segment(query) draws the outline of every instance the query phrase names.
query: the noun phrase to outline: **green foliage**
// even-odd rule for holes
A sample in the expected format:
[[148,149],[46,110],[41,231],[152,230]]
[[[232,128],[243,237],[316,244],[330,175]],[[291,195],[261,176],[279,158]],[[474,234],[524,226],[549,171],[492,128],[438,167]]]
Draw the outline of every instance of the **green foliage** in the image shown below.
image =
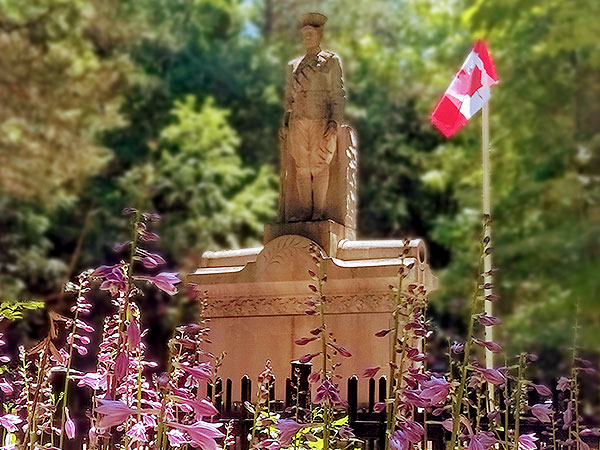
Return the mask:
[[174,121],[162,130],[156,149],[144,165],[134,167],[121,178],[121,186],[133,198],[151,202],[154,208],[163,214],[162,235],[174,257],[184,257],[194,251],[199,252],[211,246],[239,246],[260,238],[263,222],[273,218],[276,207],[276,180],[271,170],[265,165],[256,171],[243,165],[237,151],[240,141],[238,135],[227,122],[228,112],[216,107],[212,98],[207,98],[199,108],[195,98],[191,95],[180,101],[176,101],[172,113]]
[[56,202],[62,194],[71,193],[108,162],[111,153],[95,138],[98,132],[116,126],[120,121],[119,108],[120,98],[127,86],[127,79],[134,70],[127,54],[122,51],[129,37],[122,29],[124,10],[118,1],[38,0],[24,2],[17,0],[8,0],[0,3],[0,95],[3,100],[0,104],[0,190],[18,198],[37,199],[47,202]]
[[6,319],[12,321],[22,319],[24,311],[29,310],[34,310],[39,309],[44,307],[44,302],[36,301],[2,301],[0,304],[0,318]]

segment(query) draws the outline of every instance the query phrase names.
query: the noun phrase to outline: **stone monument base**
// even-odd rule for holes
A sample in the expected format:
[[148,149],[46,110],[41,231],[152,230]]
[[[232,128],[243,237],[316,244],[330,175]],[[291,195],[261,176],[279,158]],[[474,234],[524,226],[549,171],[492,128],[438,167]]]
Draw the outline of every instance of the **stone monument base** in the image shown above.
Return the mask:
[[[233,399],[239,398],[241,377],[248,375],[254,384],[267,359],[271,360],[276,377],[276,398],[283,399],[285,394],[285,380],[290,374],[290,362],[305,354],[318,352],[318,342],[299,347],[294,341],[320,325],[320,317],[306,315],[306,302],[316,298],[308,286],[313,283],[308,272],[316,268],[310,249],[317,244],[324,256],[320,269],[328,275],[323,290],[326,301],[328,327],[339,343],[353,353],[351,358],[337,358],[342,364],[335,372],[341,376],[339,388],[345,396],[347,379],[354,375],[360,376],[365,368],[376,366],[387,368],[390,359],[388,338],[376,338],[374,333],[391,325],[396,296],[389,288],[398,285],[398,271],[401,266],[409,273],[404,283],[423,286],[428,292],[438,287],[426,261],[426,253],[423,241],[356,241],[346,238],[354,232],[332,221],[269,225],[265,227],[265,246],[250,249],[205,253],[198,270],[187,276],[186,282],[197,284],[208,300],[206,314],[211,320],[211,336],[214,343],[213,353],[228,352],[220,371],[221,379],[232,379]],[[359,401],[366,402],[368,383],[359,381]],[[320,369],[321,361],[318,357],[312,361],[316,370]],[[406,245],[409,253],[401,256]]]

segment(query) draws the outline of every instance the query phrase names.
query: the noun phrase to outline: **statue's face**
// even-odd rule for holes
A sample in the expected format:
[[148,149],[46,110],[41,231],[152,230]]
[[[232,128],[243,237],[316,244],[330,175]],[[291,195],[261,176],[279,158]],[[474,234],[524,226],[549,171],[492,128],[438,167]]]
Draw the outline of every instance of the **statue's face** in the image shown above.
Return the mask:
[[319,46],[320,44],[322,34],[321,34],[320,30],[312,26],[306,26],[302,28],[301,33],[302,41],[306,50],[311,49]]

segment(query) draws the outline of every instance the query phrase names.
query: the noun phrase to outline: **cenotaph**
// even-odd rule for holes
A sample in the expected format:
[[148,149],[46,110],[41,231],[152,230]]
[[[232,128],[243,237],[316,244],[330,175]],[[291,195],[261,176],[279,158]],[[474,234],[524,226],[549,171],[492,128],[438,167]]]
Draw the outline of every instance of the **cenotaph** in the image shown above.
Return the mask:
[[[391,326],[395,297],[389,286],[398,286],[398,270],[403,266],[410,271],[406,282],[422,286],[429,292],[436,288],[437,282],[428,265],[425,244],[419,240],[356,241],[357,191],[357,136],[343,121],[345,94],[341,63],[338,55],[320,48],[326,17],[315,12],[302,16],[300,30],[306,54],[291,61],[287,67],[283,125],[280,131],[280,197],[277,223],[265,225],[263,247],[203,253],[199,269],[187,276],[186,282],[196,284],[209,300],[205,315],[211,319],[211,336],[215,352],[227,352],[218,375],[223,379],[232,379],[233,399],[240,399],[240,379],[247,374],[254,383],[269,358],[277,378],[275,398],[283,399],[285,395],[285,379],[290,373],[290,362],[307,353],[319,351],[317,342],[300,347],[293,342],[319,325],[319,317],[305,314],[306,302],[315,299],[315,294],[308,288],[312,281],[308,271],[316,266],[310,252],[316,245],[323,257],[321,269],[328,276],[322,292],[327,300],[327,323],[338,342],[352,353],[335,372],[341,376],[340,389],[344,397],[346,388],[345,380],[354,375],[360,376],[365,368],[376,366],[387,368],[390,360],[388,339],[373,336],[378,331]],[[366,401],[367,383],[359,383],[359,400]],[[317,370],[320,358],[313,360]]]

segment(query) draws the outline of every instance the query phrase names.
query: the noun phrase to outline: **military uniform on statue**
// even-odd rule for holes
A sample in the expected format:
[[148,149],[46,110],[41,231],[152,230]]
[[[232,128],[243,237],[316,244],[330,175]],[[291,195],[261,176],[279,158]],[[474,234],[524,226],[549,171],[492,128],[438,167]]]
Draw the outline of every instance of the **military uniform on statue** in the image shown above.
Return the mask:
[[[334,53],[320,48],[326,16],[318,13],[310,13],[302,16],[299,26],[306,54],[289,62],[287,67],[284,103],[284,125],[281,131],[282,159],[282,182],[280,204],[280,222],[301,222],[331,220],[341,223],[345,222],[344,217],[335,211],[336,205],[345,204],[343,196],[335,195],[336,186],[330,186],[338,174],[332,173],[332,163],[336,157],[340,146],[340,135],[350,133],[343,126],[345,99],[344,84],[340,58]],[[346,145],[350,139],[342,139]]]

